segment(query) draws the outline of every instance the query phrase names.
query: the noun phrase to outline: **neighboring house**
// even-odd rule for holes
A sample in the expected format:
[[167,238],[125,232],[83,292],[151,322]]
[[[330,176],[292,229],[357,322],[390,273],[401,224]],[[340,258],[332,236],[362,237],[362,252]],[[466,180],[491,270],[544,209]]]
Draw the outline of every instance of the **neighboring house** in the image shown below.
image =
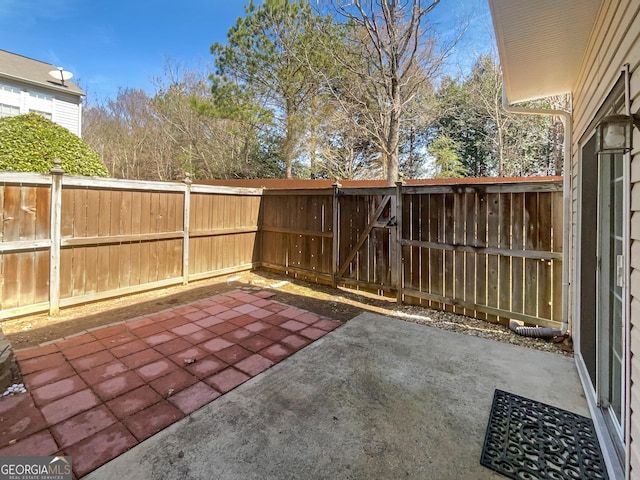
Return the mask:
[[63,82],[49,75],[49,72],[57,70],[56,66],[9,52],[0,49],[0,118],[4,117],[36,112],[71,131],[79,137],[81,136],[81,120],[83,91],[69,80]]
[[596,136],[603,119],[613,114],[637,114],[640,108],[640,4],[637,0],[489,0],[504,77],[506,100],[509,104],[569,92],[572,96],[573,110],[569,118],[570,150],[565,172],[565,190],[566,202],[565,233],[569,238],[564,260],[568,263],[567,315],[574,342],[576,362],[612,478],[640,479],[640,129],[631,127],[633,148],[613,153],[598,152]]

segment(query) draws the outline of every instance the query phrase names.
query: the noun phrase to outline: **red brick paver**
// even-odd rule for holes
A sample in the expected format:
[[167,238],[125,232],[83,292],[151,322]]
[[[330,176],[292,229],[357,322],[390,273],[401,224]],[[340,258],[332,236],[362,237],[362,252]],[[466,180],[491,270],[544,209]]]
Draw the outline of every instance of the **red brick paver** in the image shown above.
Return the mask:
[[0,398],[0,455],[72,455],[75,479],[83,476],[171,424],[228,392],[336,328],[339,324],[308,312],[269,300],[273,293],[266,291],[229,293],[147,316],[96,329],[41,346],[15,352],[28,393]]

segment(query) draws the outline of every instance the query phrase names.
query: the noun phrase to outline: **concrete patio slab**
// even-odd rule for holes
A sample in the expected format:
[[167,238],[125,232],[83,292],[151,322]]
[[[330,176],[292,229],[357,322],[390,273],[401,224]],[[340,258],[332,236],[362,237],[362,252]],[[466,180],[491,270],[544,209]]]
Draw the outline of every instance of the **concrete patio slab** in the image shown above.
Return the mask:
[[588,416],[588,410],[573,359],[561,356],[365,313],[227,394],[191,414],[89,474],[86,479],[249,479],[481,479],[504,478],[478,464],[495,387]]

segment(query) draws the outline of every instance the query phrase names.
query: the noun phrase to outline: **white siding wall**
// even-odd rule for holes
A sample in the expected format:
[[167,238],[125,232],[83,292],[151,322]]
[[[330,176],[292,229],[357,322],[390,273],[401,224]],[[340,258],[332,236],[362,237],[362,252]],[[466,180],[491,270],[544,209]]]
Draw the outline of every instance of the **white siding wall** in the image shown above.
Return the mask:
[[62,101],[56,98],[54,101],[54,110],[55,114],[53,120],[60,125],[63,126],[78,136],[81,136],[80,127],[80,105]]
[[21,115],[33,111],[41,112],[49,115],[54,122],[68,129],[77,136],[81,136],[81,99],[77,96],[34,88],[14,82],[8,82],[4,80],[0,80],[0,104],[9,105],[19,107]]
[[[632,74],[631,90],[632,112],[640,111],[640,3],[636,0],[605,0],[599,13],[583,62],[583,66],[574,91],[574,120],[572,173],[572,257],[575,258],[576,244],[577,192],[579,161],[579,146],[577,142],[582,136],[602,103],[624,68],[624,64],[629,63]],[[631,168],[631,207],[630,230],[631,242],[630,271],[631,357],[631,371],[627,373],[631,386],[631,411],[630,448],[631,478],[640,478],[640,133],[635,129]],[[575,294],[570,301],[575,302]],[[572,304],[569,311],[574,312]]]

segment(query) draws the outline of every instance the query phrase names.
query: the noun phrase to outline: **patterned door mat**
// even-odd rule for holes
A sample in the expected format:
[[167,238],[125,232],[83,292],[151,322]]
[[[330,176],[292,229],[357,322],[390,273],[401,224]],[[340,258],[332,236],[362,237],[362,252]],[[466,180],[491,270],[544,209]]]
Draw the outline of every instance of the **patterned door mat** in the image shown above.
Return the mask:
[[606,468],[595,432],[592,420],[583,416],[510,393],[496,389],[495,392],[480,464],[512,479],[608,479]]

